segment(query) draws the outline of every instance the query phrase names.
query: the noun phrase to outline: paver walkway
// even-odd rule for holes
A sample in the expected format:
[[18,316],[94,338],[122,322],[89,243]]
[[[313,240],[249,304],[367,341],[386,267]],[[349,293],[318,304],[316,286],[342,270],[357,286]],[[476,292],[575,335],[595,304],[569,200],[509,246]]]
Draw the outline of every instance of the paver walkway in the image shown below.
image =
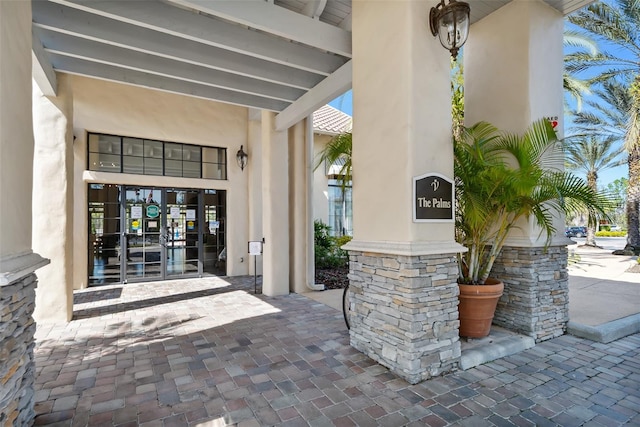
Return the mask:
[[462,372],[411,385],[350,347],[341,312],[297,294],[273,298],[253,294],[253,278],[235,278],[227,282],[218,278],[200,279],[95,288],[76,293],[75,319],[67,324],[38,326],[36,337],[36,425],[111,426],[212,426],[235,424],[242,426],[276,425],[291,426],[387,426],[416,425],[508,426],[584,425],[589,426],[640,425],[640,334],[603,345],[565,335],[521,353]]

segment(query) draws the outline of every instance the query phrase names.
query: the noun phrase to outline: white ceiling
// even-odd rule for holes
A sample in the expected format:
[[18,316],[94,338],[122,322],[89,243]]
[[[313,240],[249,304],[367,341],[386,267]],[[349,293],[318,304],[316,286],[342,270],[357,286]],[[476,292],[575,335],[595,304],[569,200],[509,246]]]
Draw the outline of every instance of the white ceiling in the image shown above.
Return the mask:
[[[351,0],[144,0],[32,0],[33,28],[34,76],[45,94],[55,95],[55,72],[75,74],[146,87],[234,104],[279,112],[276,121],[277,128],[285,129],[351,87]],[[472,22],[476,22],[511,0],[468,0],[471,6]],[[566,15],[593,0],[545,0]]]

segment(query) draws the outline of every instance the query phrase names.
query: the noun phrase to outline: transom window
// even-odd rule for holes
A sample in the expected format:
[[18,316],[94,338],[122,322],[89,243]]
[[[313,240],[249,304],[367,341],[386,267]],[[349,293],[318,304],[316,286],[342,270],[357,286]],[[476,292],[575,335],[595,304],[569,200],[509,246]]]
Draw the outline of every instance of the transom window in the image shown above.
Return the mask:
[[186,144],[117,136],[102,134],[90,133],[88,140],[88,169],[95,171],[151,175],[214,179],[227,180],[226,149],[217,147],[208,147]]

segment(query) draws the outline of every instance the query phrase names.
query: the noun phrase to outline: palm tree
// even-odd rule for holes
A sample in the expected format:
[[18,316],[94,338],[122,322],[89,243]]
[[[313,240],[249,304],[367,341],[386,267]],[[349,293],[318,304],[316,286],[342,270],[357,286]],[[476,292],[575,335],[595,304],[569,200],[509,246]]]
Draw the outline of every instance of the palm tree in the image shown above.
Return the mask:
[[605,216],[606,203],[598,193],[581,179],[553,167],[563,155],[558,146],[555,132],[547,120],[535,121],[523,135],[503,133],[488,123],[482,122],[465,129],[461,141],[454,140],[454,168],[456,183],[456,240],[468,248],[468,252],[459,255],[459,284],[484,284],[511,230],[519,225],[519,220],[535,221],[546,237],[548,245],[556,231],[553,225],[553,212],[569,213],[588,210],[590,222],[595,223],[597,216]]
[[334,136],[320,153],[316,160],[314,171],[322,164],[335,165],[340,165],[338,181],[340,182],[343,192],[352,180],[352,135],[350,132]]
[[[629,87],[631,82],[613,80],[598,84],[598,88],[594,91],[595,99],[587,102],[589,109],[584,111],[570,113],[574,116],[572,129],[577,136],[593,136],[602,140],[615,139],[622,146],[627,135],[627,125],[633,102]],[[628,163],[627,158],[620,161]],[[628,186],[624,187],[628,193]],[[625,222],[627,216],[623,215]],[[623,201],[626,203],[626,196]]]
[[569,22],[581,28],[581,32],[613,47],[610,50],[593,55],[578,52],[567,55],[565,61],[567,72],[574,73],[589,71],[594,73],[591,80],[595,82],[609,82],[613,80],[627,79],[632,82],[628,89],[632,102],[627,118],[624,142],[628,155],[629,179],[627,202],[627,223],[628,227],[627,248],[636,250],[640,249],[640,220],[639,216],[640,198],[640,0],[617,0],[611,4],[602,2],[595,3],[568,17]]
[[[314,171],[323,164],[330,165],[340,165],[340,169],[337,175],[337,180],[340,185],[341,190],[342,210],[342,224],[346,224],[347,220],[347,188],[350,187],[352,179],[352,135],[350,132],[336,135],[331,139],[320,153],[316,160]],[[342,235],[345,230],[336,230]]]
[[[582,109],[583,95],[591,95],[590,82],[578,78],[565,70],[563,74],[563,86],[564,92],[573,98],[576,102],[576,111],[580,112]],[[564,36],[564,45],[580,49],[593,56],[598,53],[598,47],[596,42],[592,39],[583,34],[578,33],[574,31],[565,31]],[[565,108],[569,107],[565,98]]]
[[[618,166],[624,163],[625,159],[619,159],[624,149],[621,147],[616,147],[618,140],[615,136],[601,137],[592,134],[587,136],[570,137],[565,139],[565,167],[569,170],[580,171],[586,173],[587,185],[595,192],[597,188],[598,173],[603,170]],[[592,246],[596,246],[595,237],[595,228],[591,223],[587,228],[587,237],[585,245]]]
[[597,87],[593,92],[593,100],[587,101],[588,110],[568,112],[573,116],[574,125],[572,129],[576,135],[595,135],[599,137],[606,138],[610,136],[615,136],[618,141],[623,144],[626,137],[626,129],[633,102],[629,87],[632,82],[616,80],[599,83]]

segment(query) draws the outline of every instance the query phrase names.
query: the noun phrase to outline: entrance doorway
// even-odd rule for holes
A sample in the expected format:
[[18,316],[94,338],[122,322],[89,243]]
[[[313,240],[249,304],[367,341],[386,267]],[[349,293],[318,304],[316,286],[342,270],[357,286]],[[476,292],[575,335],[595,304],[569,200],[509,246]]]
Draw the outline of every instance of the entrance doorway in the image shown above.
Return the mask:
[[123,283],[193,277],[199,277],[205,274],[226,275],[225,226],[225,191],[113,185],[105,184],[89,184],[89,285],[112,283]]

